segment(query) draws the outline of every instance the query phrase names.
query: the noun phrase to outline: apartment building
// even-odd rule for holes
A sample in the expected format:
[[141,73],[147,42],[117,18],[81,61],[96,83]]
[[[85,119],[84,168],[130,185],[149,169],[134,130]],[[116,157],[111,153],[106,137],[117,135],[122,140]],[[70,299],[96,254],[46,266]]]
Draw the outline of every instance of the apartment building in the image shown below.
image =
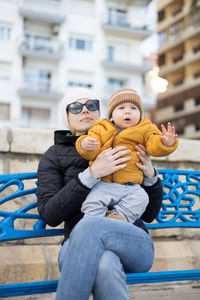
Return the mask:
[[175,125],[179,135],[186,138],[200,139],[200,3],[191,14],[191,8],[192,0],[158,0],[157,4],[158,16],[159,52],[158,50],[160,72],[160,76],[168,80],[168,88],[166,92],[158,96],[156,118],[158,124],[170,121]]
[[141,95],[145,107],[149,107],[152,102],[153,94],[144,88],[145,73],[152,68],[150,64],[144,62],[140,49],[141,42],[152,33],[148,28],[148,22],[145,17],[145,7],[148,1],[144,0],[123,1],[103,0],[0,0],[0,85],[1,89],[0,98],[0,126],[9,126],[32,127],[55,129],[63,127],[60,117],[60,101],[65,93],[72,87],[86,87],[92,89],[101,100],[102,115],[105,115],[107,101],[112,92],[121,87],[135,87]]

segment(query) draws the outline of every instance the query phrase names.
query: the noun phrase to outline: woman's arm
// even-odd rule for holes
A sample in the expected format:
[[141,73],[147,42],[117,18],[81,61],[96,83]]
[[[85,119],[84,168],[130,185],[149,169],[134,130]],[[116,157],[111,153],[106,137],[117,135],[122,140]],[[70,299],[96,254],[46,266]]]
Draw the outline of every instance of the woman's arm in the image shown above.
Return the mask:
[[120,147],[113,149],[108,149],[102,152],[96,159],[90,168],[78,174],[68,181],[65,186],[63,182],[63,175],[61,171],[61,167],[54,147],[51,147],[43,156],[39,164],[38,171],[38,189],[37,194],[38,208],[41,218],[49,225],[56,226],[64,221],[73,219],[77,215],[80,213],[80,209],[91,188],[97,183],[96,179],[110,174],[116,170],[125,167],[127,162],[132,157],[121,158],[121,157],[131,152],[125,147]]
[[54,147],[51,147],[43,156],[39,164],[38,171],[38,188],[37,192],[38,210],[42,218],[48,225],[52,226],[56,226],[68,219],[69,220],[76,216],[80,212],[80,208],[83,202],[88,194],[90,189],[83,185],[77,174],[72,178],[64,186],[64,175],[62,172],[60,164]]

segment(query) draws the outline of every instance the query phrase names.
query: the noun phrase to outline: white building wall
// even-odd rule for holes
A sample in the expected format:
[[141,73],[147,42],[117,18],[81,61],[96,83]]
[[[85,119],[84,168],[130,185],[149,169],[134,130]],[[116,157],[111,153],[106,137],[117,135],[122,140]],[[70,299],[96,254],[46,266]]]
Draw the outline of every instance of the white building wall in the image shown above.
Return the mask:
[[[10,104],[10,120],[0,120],[0,125],[13,126],[27,126],[54,129],[64,128],[60,116],[60,99],[72,86],[81,85],[90,87],[102,102],[102,116],[106,114],[108,98],[123,83],[123,87],[133,87],[143,96],[143,82],[141,70],[127,69],[127,65],[143,66],[140,48],[140,39],[125,35],[119,31],[119,33],[106,32],[103,27],[108,18],[109,7],[113,9],[115,14],[117,9],[127,11],[127,20],[131,27],[144,27],[146,18],[137,17],[142,14],[141,6],[136,5],[132,2],[131,6],[124,6],[125,1],[87,0],[62,0],[58,1],[48,0],[29,0],[13,1],[0,0],[0,26],[8,26],[11,30],[10,40],[0,40],[0,104]],[[51,39],[50,45],[52,49],[51,54],[60,54],[60,58],[56,59],[50,57],[38,55],[40,49],[34,49],[34,55],[22,55],[21,51],[26,48],[26,34],[31,36],[31,46],[37,45],[39,36]],[[24,82],[24,73],[35,74],[32,79],[38,82],[38,94],[20,94],[19,90],[28,88]],[[41,71],[50,72],[50,78],[47,82],[47,89],[49,83],[49,94],[44,96],[40,91],[42,83]],[[102,63],[108,60],[108,46],[113,46],[113,67],[106,66]],[[23,16],[22,10],[28,10],[40,15],[40,20]],[[42,17],[65,17],[64,22],[49,21],[43,20]],[[77,49],[77,40],[87,41],[87,50]],[[48,120],[40,118],[40,115],[49,116]],[[35,109],[42,110],[36,117]],[[117,68],[115,63],[120,63],[123,67]]]

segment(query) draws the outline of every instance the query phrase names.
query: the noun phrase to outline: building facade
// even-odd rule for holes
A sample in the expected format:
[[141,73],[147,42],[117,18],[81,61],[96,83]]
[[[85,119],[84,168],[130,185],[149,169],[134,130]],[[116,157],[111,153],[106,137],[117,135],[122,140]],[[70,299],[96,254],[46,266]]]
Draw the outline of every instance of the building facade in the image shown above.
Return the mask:
[[158,23],[159,47],[158,53],[159,59],[160,76],[168,80],[168,87],[166,92],[158,96],[157,103],[156,119],[158,124],[170,121],[175,125],[179,135],[186,138],[200,139],[200,2],[192,12],[191,5],[193,0],[158,0],[157,4],[158,16]]
[[0,124],[4,126],[34,127],[56,129],[62,126],[59,110],[61,97],[72,87],[86,87],[92,89],[102,101],[102,113],[105,114],[107,101],[112,92],[121,87],[134,87],[141,95],[144,105],[148,106],[153,96],[144,89],[144,73],[152,68],[148,63],[144,63],[140,49],[141,41],[151,34],[144,16],[145,12],[144,8],[147,4],[147,0],[122,1],[88,0],[0,0],[0,85],[1,89],[0,100]]

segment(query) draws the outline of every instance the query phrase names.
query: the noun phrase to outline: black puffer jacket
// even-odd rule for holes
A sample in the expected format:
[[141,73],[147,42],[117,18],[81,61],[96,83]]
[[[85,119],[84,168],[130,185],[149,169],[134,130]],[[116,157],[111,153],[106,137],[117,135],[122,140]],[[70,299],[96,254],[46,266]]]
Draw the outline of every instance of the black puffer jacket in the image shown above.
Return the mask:
[[[90,189],[83,185],[77,175],[88,167],[88,161],[82,158],[77,152],[75,148],[75,144],[77,137],[71,135],[69,131],[55,131],[54,142],[55,140],[55,145],[50,147],[43,156],[39,164],[38,171],[38,190],[37,194],[38,202],[38,210],[41,217],[49,226],[56,226],[65,221],[65,238],[67,238],[75,225],[83,216],[80,210],[83,202],[90,191]],[[162,200],[162,187],[161,180],[158,179],[157,183],[150,187],[144,187],[149,196],[149,203],[144,214],[143,214],[142,219],[146,222],[152,222],[157,215],[160,209]],[[134,224],[146,230],[145,226],[141,220],[139,220]]]

